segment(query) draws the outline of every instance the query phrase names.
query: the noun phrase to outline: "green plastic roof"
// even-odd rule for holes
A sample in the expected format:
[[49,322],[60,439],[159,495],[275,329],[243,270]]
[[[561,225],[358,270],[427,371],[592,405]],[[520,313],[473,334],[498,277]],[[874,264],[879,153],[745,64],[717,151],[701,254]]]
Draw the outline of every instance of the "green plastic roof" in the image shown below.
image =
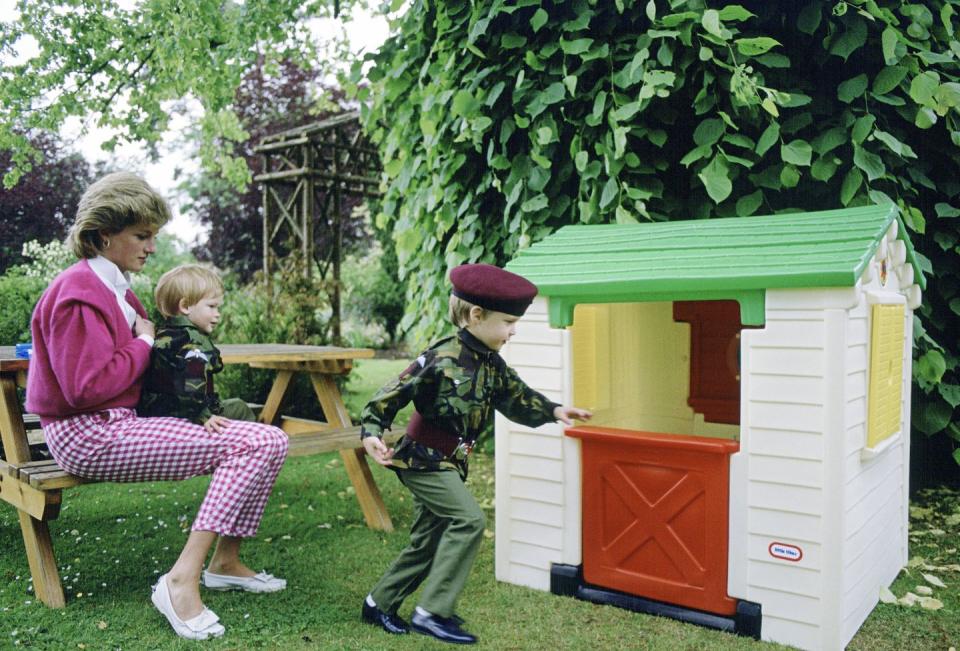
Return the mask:
[[651,223],[566,226],[517,255],[505,268],[529,278],[549,300],[551,325],[558,327],[570,325],[575,304],[591,303],[734,299],[741,303],[741,322],[750,325],[763,325],[765,289],[774,288],[851,287],[857,282],[894,219],[899,222],[897,237],[906,243],[908,263],[914,265],[916,282],[924,289],[925,281],[895,204],[886,204],[817,212]]

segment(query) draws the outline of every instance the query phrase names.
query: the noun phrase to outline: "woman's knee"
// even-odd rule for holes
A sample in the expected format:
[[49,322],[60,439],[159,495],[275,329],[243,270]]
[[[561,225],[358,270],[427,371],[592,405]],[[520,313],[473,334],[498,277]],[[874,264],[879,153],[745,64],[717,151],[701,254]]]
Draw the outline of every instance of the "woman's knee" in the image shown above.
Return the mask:
[[455,519],[452,525],[469,534],[477,536],[481,535],[486,527],[486,516],[478,506],[477,508],[466,511]]
[[256,424],[254,426],[255,430],[249,433],[246,438],[247,443],[254,449],[261,451],[268,459],[285,459],[287,452],[289,443],[289,439],[286,433],[281,429],[272,425]]

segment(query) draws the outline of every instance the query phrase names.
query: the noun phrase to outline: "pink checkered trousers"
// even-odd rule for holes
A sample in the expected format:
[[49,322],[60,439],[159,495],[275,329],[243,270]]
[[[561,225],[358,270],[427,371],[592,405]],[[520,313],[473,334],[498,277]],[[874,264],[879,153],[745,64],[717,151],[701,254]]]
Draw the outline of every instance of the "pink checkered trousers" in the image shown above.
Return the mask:
[[79,477],[103,481],[128,482],[183,479],[212,473],[210,484],[191,529],[195,531],[211,531],[225,536],[251,537],[256,533],[268,498],[287,453],[288,436],[276,426],[236,420],[222,433],[210,433],[202,426],[181,418],[165,417],[140,417],[130,408],[116,408],[67,418],[45,425],[44,432],[49,450],[61,468]]

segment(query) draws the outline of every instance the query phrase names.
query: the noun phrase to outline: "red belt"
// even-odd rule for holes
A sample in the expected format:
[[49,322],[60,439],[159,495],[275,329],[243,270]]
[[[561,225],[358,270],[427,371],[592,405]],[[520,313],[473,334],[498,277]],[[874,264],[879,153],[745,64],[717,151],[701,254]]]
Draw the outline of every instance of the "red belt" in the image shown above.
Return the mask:
[[424,418],[414,409],[406,430],[406,436],[415,442],[440,451],[444,456],[449,457],[453,455],[460,443],[459,437],[431,421]]

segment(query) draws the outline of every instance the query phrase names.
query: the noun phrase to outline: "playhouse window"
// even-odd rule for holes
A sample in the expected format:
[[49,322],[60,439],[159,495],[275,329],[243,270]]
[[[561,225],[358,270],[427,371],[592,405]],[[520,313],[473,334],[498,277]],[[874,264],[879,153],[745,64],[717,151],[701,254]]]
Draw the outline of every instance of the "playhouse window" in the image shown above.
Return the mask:
[[903,304],[873,304],[872,311],[867,426],[867,448],[875,448],[886,439],[899,432],[901,425],[901,417],[904,332],[904,316],[905,312]]

